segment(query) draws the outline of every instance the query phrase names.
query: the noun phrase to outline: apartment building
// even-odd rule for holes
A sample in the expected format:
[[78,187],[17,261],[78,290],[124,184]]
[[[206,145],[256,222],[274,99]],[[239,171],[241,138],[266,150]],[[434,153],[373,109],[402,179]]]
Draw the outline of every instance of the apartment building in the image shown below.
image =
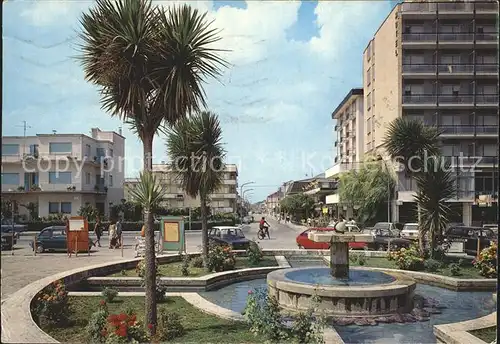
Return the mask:
[[90,136],[82,134],[38,134],[34,136],[3,136],[2,141],[2,198],[13,201],[20,216],[28,217],[29,213],[25,206],[30,203],[37,204],[37,216],[42,217],[58,214],[73,216],[77,214],[81,206],[87,204],[94,206],[103,214],[109,214],[110,206],[119,203],[123,196],[125,139],[121,134],[121,130],[117,133],[113,131],[102,131],[98,128],[92,128]]
[[[496,138],[498,134],[498,3],[494,1],[470,1],[466,2],[406,2],[396,5],[370,41],[363,55],[364,123],[364,137],[365,153],[383,154],[382,144],[389,122],[400,116],[419,120],[427,124],[439,127],[442,131],[442,154],[460,169],[456,168],[457,186],[457,198],[452,200],[455,216],[452,220],[469,224],[481,220],[483,211],[487,213],[485,220],[495,220],[498,176],[494,173],[498,165],[498,148]],[[397,199],[393,206],[394,220],[405,222],[413,219],[413,196],[416,189],[415,182],[401,175],[398,188]],[[494,199],[484,208],[479,207],[478,199]],[[479,160],[479,165],[472,167]]]
[[[168,208],[196,208],[200,206],[200,201],[199,197],[194,198],[186,194],[183,189],[182,185],[177,173],[173,171],[170,165],[163,163],[161,164],[153,164],[153,172],[162,183],[165,189],[165,201],[164,206]],[[221,213],[236,212],[237,208],[237,184],[238,172],[236,164],[225,164],[223,172],[223,185],[218,191],[210,196],[210,207],[213,213]],[[128,190],[135,187],[138,181],[137,178],[127,178],[125,181],[125,198],[129,200],[130,196]]]
[[362,88],[352,88],[333,112],[332,117],[336,122],[334,129],[338,139],[334,143],[337,153],[334,162],[339,163],[347,164],[358,161],[362,161],[364,157],[364,118],[363,113],[364,101]]

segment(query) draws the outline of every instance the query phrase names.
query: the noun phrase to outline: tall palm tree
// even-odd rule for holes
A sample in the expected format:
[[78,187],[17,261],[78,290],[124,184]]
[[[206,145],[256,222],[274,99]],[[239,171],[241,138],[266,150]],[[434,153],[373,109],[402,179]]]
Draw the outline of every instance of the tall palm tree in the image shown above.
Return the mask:
[[167,133],[167,152],[171,161],[173,170],[181,179],[183,188],[190,197],[200,197],[200,209],[202,225],[202,254],[205,266],[207,266],[208,246],[208,207],[209,195],[217,191],[222,186],[225,150],[222,146],[222,131],[219,120],[216,114],[207,111],[203,111],[178,122]]
[[[396,159],[404,168],[404,173],[406,177],[413,178],[417,180],[418,193],[415,199],[417,206],[419,229],[419,246],[422,255],[425,251],[424,248],[425,232],[437,229],[428,227],[431,223],[435,224],[440,222],[433,217],[447,218],[449,213],[445,207],[441,207],[433,213],[428,211],[428,203],[422,193],[435,193],[439,190],[433,190],[430,183],[426,185],[425,180],[431,181],[434,180],[434,184],[440,182],[444,186],[447,182],[447,178],[453,177],[444,174],[444,170],[440,163],[443,159],[440,155],[439,142],[441,132],[436,127],[424,125],[421,121],[400,117],[391,122],[383,143],[385,149],[392,159]],[[446,199],[447,194],[447,190],[443,190],[443,197],[435,196],[441,199]],[[431,246],[431,252],[434,252],[434,246]],[[431,244],[435,245],[435,240],[432,240]]]
[[419,174],[415,177],[418,189],[415,199],[420,208],[421,218],[419,238],[422,242],[427,233],[429,233],[430,241],[430,256],[434,259],[437,234],[441,235],[446,227],[451,211],[450,206],[445,202],[456,195],[455,179],[450,169],[449,163],[444,166],[438,166],[439,162],[433,158],[426,161],[427,167],[424,172]]
[[[208,77],[218,77],[226,63],[218,54],[218,50],[211,48],[212,44],[220,39],[218,33],[206,19],[206,15],[186,5],[167,9],[153,6],[151,0],[96,0],[95,6],[86,13],[82,14],[80,21],[82,28],[81,37],[80,57],[86,80],[100,87],[102,108],[112,116],[116,116],[130,124],[142,141],[144,158],[144,171],[152,170],[152,151],[154,135],[165,125],[173,125],[176,121],[205,106],[205,95],[202,84]],[[145,304],[146,322],[155,326],[157,321],[155,291],[156,280],[155,267],[154,235],[151,212],[146,212],[143,217],[146,224],[145,284],[146,298]]]

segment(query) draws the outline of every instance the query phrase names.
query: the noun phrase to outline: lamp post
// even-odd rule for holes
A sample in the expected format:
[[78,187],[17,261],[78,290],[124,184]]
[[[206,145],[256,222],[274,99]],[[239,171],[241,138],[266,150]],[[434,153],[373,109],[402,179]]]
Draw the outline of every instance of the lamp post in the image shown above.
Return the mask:
[[240,187],[240,197],[241,201],[240,208],[240,221],[242,224],[242,206],[243,198],[242,196],[243,192],[243,188],[248,185],[252,184],[256,184],[255,183],[254,181],[248,181],[250,182],[243,183]]
[[[388,197],[387,195],[387,222],[391,222],[390,212],[391,204],[391,182],[389,177],[387,180]],[[384,159],[383,159],[381,154],[379,154],[379,160],[382,160],[384,165],[386,168],[388,175],[390,175],[389,166],[388,168],[387,164]]]
[[247,189],[242,192],[241,199],[241,216],[243,216],[244,206],[245,198],[245,194],[246,192],[254,190],[253,188],[249,188],[251,189]]

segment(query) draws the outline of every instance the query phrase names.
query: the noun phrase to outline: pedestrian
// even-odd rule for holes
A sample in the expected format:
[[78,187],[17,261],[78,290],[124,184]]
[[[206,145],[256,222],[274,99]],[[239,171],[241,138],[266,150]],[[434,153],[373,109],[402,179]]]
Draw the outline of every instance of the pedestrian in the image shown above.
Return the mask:
[[116,223],[116,231],[118,243],[118,246],[121,247],[123,243],[122,242],[122,225],[121,220],[119,217]]
[[108,230],[109,232],[109,249],[113,249],[117,248],[117,238],[116,221],[112,220]]
[[343,233],[345,233],[346,229],[346,222],[343,216],[344,215],[339,215],[339,220],[336,224],[334,228],[336,232]]
[[98,247],[101,247],[100,238],[101,240],[102,232],[102,226],[99,215],[96,218],[96,222],[94,228],[94,232],[95,234],[97,239],[94,245],[97,244]]

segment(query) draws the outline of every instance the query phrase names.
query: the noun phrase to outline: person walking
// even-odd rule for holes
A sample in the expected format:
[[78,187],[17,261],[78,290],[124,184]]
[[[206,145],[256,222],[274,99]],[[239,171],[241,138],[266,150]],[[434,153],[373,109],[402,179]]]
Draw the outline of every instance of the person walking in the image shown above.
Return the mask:
[[109,249],[113,249],[117,248],[117,236],[116,223],[117,222],[113,221],[110,223],[108,231],[109,231]]
[[122,223],[120,218],[119,217],[116,223],[116,231],[117,237],[118,247],[121,247],[122,245]]
[[98,247],[101,247],[100,238],[101,240],[102,232],[102,226],[99,215],[96,218],[96,222],[94,228],[94,232],[95,234],[97,239],[94,245],[97,244]]
[[339,232],[340,233],[345,233],[346,229],[346,223],[345,219],[343,215],[339,215],[339,220],[336,224],[335,227],[335,231]]

